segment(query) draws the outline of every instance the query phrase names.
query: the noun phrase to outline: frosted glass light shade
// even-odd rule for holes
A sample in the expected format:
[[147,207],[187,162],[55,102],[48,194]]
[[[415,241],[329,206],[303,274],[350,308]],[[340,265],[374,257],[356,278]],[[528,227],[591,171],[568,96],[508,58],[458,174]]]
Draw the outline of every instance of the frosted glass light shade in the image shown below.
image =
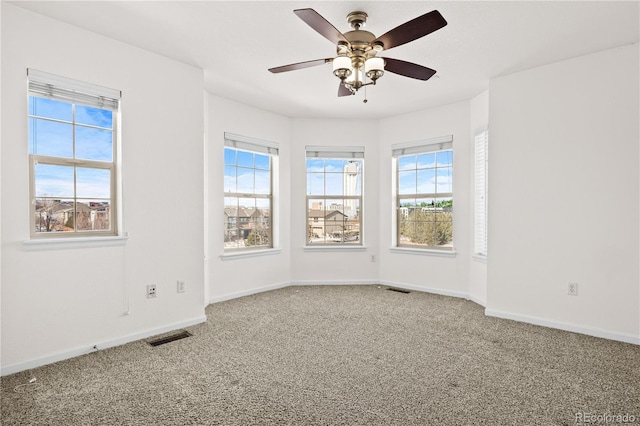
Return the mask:
[[369,73],[369,71],[383,71],[384,69],[384,61],[382,58],[374,57],[366,60],[365,65],[365,73]]
[[333,71],[349,69],[351,68],[351,59],[345,56],[339,56],[333,59]]

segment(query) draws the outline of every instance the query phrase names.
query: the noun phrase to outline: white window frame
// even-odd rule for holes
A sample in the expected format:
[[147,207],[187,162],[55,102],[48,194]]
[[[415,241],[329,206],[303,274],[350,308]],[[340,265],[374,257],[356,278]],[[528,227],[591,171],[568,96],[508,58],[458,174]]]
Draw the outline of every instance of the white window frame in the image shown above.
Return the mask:
[[[441,151],[450,151],[453,153],[453,135],[447,135],[445,136],[415,141],[400,143],[392,145],[392,196],[394,201],[392,215],[393,225],[392,238],[393,246],[390,251],[399,253],[408,252],[446,256],[455,256],[455,228],[452,229],[452,247],[409,245],[404,245],[400,243],[400,226],[401,208],[402,200],[408,199],[425,198],[441,198],[445,197],[454,199],[454,185],[452,182],[452,191],[449,193],[432,193],[400,194],[399,187],[399,181],[398,158],[404,156],[420,154],[433,153]],[[452,157],[452,171],[455,170],[455,161]],[[455,227],[454,222],[451,227]],[[455,204],[452,210],[455,210]]]
[[476,131],[474,139],[474,256],[486,259],[488,251],[488,128],[485,126]]
[[[224,133],[224,148],[228,148],[270,156],[270,163],[269,194],[264,194],[237,192],[224,192],[223,199],[223,209],[228,208],[225,204],[224,199],[228,197],[233,198],[265,199],[269,200],[270,209],[269,214],[269,245],[254,246],[246,247],[223,247],[224,253],[223,258],[239,258],[249,252],[257,253],[268,252],[273,252],[278,246],[277,219],[277,194],[279,162],[279,146],[277,143],[226,132]],[[227,230],[225,225],[225,239]]]
[[[324,194],[320,195],[316,194],[308,194],[308,189],[305,199],[305,249],[342,249],[349,248],[358,249],[364,247],[363,217],[364,193],[364,168],[365,150],[364,146],[305,146],[305,178],[308,178],[307,163],[307,159],[344,160],[357,160],[361,162],[360,179],[360,195],[344,195],[344,180],[342,194],[327,194],[325,189]],[[322,200],[326,207],[326,201],[340,199],[347,201],[352,200],[357,202],[359,206],[357,227],[357,240],[348,239],[345,235],[347,233],[343,231],[343,237],[341,241],[321,242],[310,242],[309,233],[310,220],[309,213],[310,200]],[[308,188],[308,180],[304,186]],[[317,220],[312,221],[318,224]]]
[[[71,239],[81,238],[87,240],[104,237],[120,236],[119,220],[119,193],[118,189],[119,175],[119,131],[121,91],[32,69],[27,69],[28,87],[28,97],[37,97],[61,101],[71,104],[72,108],[72,122],[58,120],[46,117],[32,116],[27,110],[27,117],[39,120],[64,123],[72,125],[72,143],[74,155],[70,158],[37,154],[29,153],[30,199],[29,219],[30,223],[30,236],[32,240]],[[54,199],[62,197],[49,197],[37,196],[36,189],[35,169],[37,164],[73,167],[74,173],[73,196],[63,198],[73,199],[73,215],[77,218],[77,204],[79,199],[76,188],[76,169],[83,168],[109,170],[110,174],[109,219],[110,228],[106,230],[79,230],[59,232],[37,232],[35,207],[38,199]],[[94,127],[75,123],[75,109],[76,105],[112,110],[112,161],[104,161],[81,159],[75,158],[75,130],[77,126],[88,127]]]

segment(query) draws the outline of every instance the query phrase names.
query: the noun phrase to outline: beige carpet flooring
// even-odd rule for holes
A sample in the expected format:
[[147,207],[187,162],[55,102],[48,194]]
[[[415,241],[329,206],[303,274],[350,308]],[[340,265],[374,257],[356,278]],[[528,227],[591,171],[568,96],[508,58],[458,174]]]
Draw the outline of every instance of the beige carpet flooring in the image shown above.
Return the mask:
[[[479,425],[571,425],[594,416],[633,416],[640,425],[640,346],[484,316],[482,307],[466,300],[417,292],[406,294],[390,291],[384,286],[313,286],[285,288],[207,306],[208,322],[187,329],[194,336],[155,347],[139,341],[1,378],[1,425]],[[22,386],[34,376],[38,381]]]

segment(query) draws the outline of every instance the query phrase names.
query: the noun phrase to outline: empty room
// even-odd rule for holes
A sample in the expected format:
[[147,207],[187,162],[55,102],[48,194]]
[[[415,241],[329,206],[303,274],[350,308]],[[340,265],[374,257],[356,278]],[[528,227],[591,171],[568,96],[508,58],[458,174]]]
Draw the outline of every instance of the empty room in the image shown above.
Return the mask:
[[8,425],[501,425],[640,424],[640,1],[0,1],[0,98],[1,424]]

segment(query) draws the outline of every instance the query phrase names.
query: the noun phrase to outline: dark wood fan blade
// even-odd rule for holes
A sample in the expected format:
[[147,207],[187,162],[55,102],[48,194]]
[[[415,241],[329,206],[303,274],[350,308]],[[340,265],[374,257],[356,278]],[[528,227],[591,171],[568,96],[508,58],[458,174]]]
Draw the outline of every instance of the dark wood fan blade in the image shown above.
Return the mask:
[[443,17],[436,9],[432,11],[403,24],[389,31],[376,39],[373,43],[381,42],[385,50],[390,49],[415,40],[427,35],[447,25],[447,21]]
[[338,97],[347,96],[349,96],[353,94],[343,83],[340,83],[339,86],[338,93]]
[[313,9],[308,8],[306,9],[297,9],[293,12],[316,31],[330,41],[335,44],[341,41],[349,45],[348,41],[342,33],[338,30],[330,23]]
[[413,63],[385,57],[384,59],[385,63],[384,69],[387,71],[404,76],[425,81],[432,77],[436,72],[435,70]]
[[272,68],[268,70],[273,73],[278,73],[296,70],[320,65],[332,62],[333,58],[327,58],[325,59],[321,59],[308,61],[286,65]]

